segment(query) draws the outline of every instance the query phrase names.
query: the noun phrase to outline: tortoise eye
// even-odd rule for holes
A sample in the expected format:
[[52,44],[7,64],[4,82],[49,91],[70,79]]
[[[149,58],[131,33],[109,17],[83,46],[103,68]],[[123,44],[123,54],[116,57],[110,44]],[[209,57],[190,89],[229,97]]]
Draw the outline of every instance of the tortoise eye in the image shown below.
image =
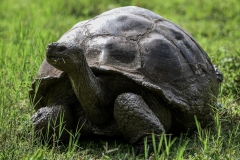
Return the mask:
[[66,50],[67,48],[64,46],[60,46],[58,50],[60,52],[62,52]]

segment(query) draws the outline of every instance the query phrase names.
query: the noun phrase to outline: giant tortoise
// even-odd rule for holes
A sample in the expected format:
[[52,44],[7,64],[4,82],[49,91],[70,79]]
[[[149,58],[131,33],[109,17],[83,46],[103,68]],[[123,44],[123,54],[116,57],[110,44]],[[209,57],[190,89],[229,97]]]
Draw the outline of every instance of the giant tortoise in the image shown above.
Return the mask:
[[[60,113],[63,115],[61,121],[64,125],[66,130],[75,130],[80,127],[81,137],[92,135],[98,135],[122,137],[129,143],[134,145],[136,152],[142,151],[143,139],[153,133],[158,134],[169,133],[176,134],[196,129],[196,119],[204,127],[211,123],[213,115],[212,108],[216,103],[222,75],[213,65],[208,56],[191,35],[178,26],[149,10],[132,6],[113,9],[91,19],[76,24],[56,42],[51,43],[47,46],[46,57],[39,70],[30,92],[30,97],[37,112],[33,115],[32,120],[36,130],[46,134],[48,124],[54,125],[52,121],[56,119],[55,123],[60,123]],[[67,139],[67,131],[62,135],[62,139]],[[50,129],[50,134],[57,129]]]

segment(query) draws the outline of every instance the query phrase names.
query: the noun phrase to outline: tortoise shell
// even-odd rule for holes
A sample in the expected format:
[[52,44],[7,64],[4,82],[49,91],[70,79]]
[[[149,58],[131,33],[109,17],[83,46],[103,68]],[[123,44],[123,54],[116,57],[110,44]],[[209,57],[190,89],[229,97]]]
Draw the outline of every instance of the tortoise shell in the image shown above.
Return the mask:
[[[133,80],[137,83],[157,93],[164,100],[178,110],[184,111],[199,110],[207,104],[213,105],[214,99],[218,93],[218,80],[213,66],[208,56],[190,34],[178,26],[149,10],[137,7],[130,6],[113,9],[91,19],[76,24],[57,41],[82,48],[85,54],[88,64],[94,73],[112,73],[121,74]],[[41,79],[38,91],[36,88],[36,80],[33,84],[33,88],[30,92],[30,98],[36,97],[34,103],[40,102],[35,107],[36,109],[47,104],[44,98],[53,84],[60,87],[62,83],[70,83],[67,76],[64,72],[58,70],[49,64],[44,60],[36,79]]]

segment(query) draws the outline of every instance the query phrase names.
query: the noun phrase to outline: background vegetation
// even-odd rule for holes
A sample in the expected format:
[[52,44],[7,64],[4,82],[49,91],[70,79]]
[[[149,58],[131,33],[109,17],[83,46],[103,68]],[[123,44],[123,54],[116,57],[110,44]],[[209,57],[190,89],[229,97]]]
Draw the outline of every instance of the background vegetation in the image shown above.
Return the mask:
[[[0,159],[127,159],[144,158],[144,156],[140,157],[134,157],[131,146],[117,141],[112,140],[86,141],[78,143],[72,143],[68,148],[61,148],[57,146],[54,148],[49,148],[34,140],[32,127],[29,120],[34,111],[28,99],[28,91],[41,63],[45,56],[45,50],[48,43],[58,40],[62,34],[72,27],[75,23],[92,17],[112,8],[129,5],[135,5],[149,9],[161,15],[167,19],[177,24],[191,33],[209,55],[212,61],[224,73],[224,81],[222,85],[219,101],[223,107],[215,111],[215,125],[209,129],[203,129],[199,128],[195,135],[189,136],[184,135],[175,139],[167,139],[162,135],[161,140],[166,143],[168,147],[159,154],[157,152],[149,158],[152,159],[156,158],[163,159],[238,159],[240,156],[240,119],[239,117],[240,111],[239,107],[240,103],[239,97],[240,87],[240,5],[239,0],[230,0],[226,1],[212,0],[174,0],[170,1],[156,0],[147,1],[143,0],[103,0],[57,0],[53,1],[45,0],[38,1],[28,0],[1,0],[0,3]],[[110,149],[119,148],[112,153]]]

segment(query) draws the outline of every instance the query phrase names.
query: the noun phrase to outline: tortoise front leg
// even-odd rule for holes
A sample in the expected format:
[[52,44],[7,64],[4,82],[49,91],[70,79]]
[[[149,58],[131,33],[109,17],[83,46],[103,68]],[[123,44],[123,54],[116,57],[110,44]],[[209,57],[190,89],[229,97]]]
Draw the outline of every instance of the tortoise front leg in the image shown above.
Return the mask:
[[119,128],[128,142],[135,145],[134,147],[135,149],[135,153],[139,154],[139,153],[143,152],[143,138],[152,134],[150,133],[161,134],[165,132],[165,130],[163,126],[157,117],[148,106],[142,97],[138,95],[131,93],[124,93],[120,95],[119,95],[115,101],[114,110],[114,117]]
[[57,136],[59,138],[64,142],[67,142],[69,139],[69,133],[66,131],[74,130],[75,126],[72,113],[69,108],[68,106],[62,105],[58,105],[49,107],[48,106],[41,108],[31,117],[31,121],[33,122],[35,134],[41,134],[39,135],[43,138],[49,138],[51,139],[53,135]]

